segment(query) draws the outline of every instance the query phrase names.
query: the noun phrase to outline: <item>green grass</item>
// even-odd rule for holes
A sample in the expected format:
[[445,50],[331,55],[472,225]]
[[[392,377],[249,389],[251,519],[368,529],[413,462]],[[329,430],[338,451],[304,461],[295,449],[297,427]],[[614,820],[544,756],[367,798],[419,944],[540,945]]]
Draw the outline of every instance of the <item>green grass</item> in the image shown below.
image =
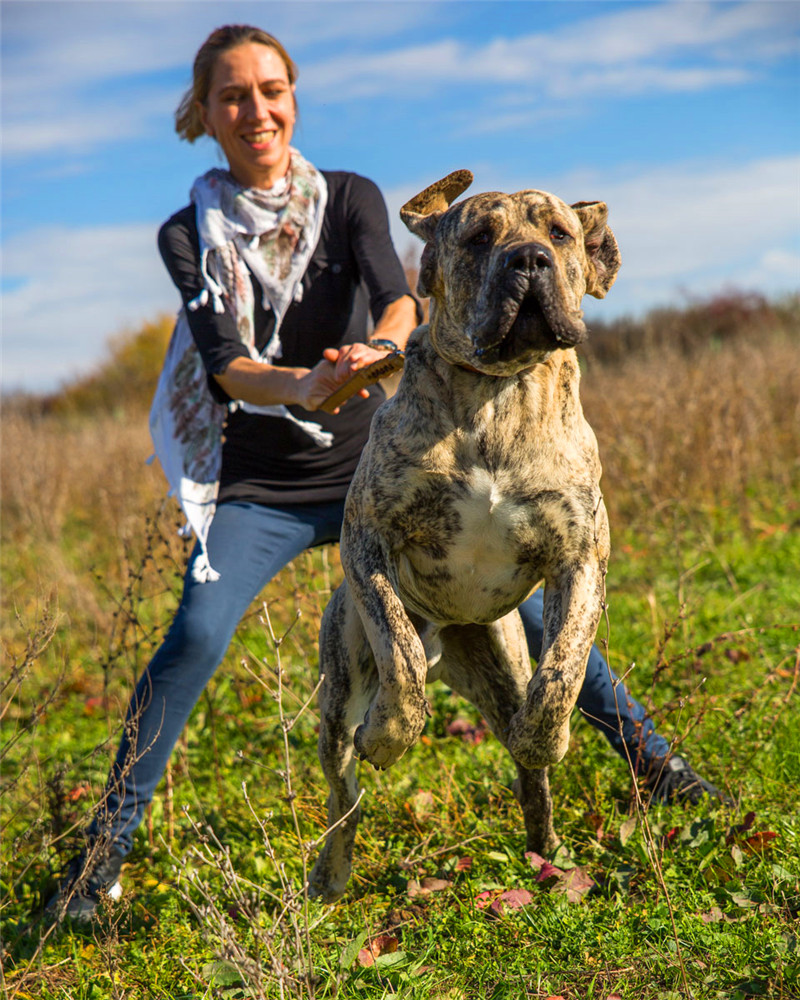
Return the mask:
[[[616,531],[608,588],[608,626],[601,625],[612,663],[641,698],[650,699],[662,732],[736,801],[732,811],[708,802],[694,809],[656,807],[637,813],[628,769],[584,719],[576,718],[570,754],[551,774],[561,849],[554,862],[563,870],[578,866],[595,884],[575,902],[538,876],[525,856],[522,824],[510,787],[514,775],[508,758],[491,736],[475,745],[446,733],[455,716],[478,722],[474,711],[441,686],[429,689],[434,712],[421,741],[388,773],[362,768],[365,797],[353,879],[342,903],[328,908],[313,900],[294,920],[314,929],[298,938],[276,902],[302,884],[303,846],[323,831],[325,790],[316,758],[313,705],[288,735],[288,764],[297,798],[286,802],[284,736],[275,696],[277,654],[284,674],[283,709],[291,717],[314,688],[318,615],[339,575],[333,550],[306,555],[266,591],[273,625],[280,635],[301,616],[277,652],[255,606],[192,718],[172,763],[170,796],[161,788],[123,876],[128,893],[96,926],[49,929],[40,911],[89,804],[100,790],[117,737],[107,718],[120,719],[131,678],[145,661],[174,598],[156,590],[157,616],[141,582],[116,592],[121,609],[115,643],[100,657],[63,620],[7,709],[4,720],[3,903],[4,986],[9,996],[49,999],[311,996],[303,971],[313,970],[316,997],[501,998],[539,997],[714,998],[800,996],[797,922],[800,905],[800,750],[797,702],[798,619],[796,569],[800,562],[797,505],[753,497],[746,528],[737,509],[661,509],[649,524]],[[498,916],[478,905],[481,893],[527,888],[532,902]],[[361,964],[358,952],[380,933],[395,939],[371,967]],[[444,879],[448,886],[422,896],[408,890],[427,876]],[[285,995],[266,955],[270,945],[286,967]],[[211,899],[224,914],[227,930],[201,910]],[[276,858],[272,861],[256,816],[262,820]],[[224,872],[227,850],[234,874]]]

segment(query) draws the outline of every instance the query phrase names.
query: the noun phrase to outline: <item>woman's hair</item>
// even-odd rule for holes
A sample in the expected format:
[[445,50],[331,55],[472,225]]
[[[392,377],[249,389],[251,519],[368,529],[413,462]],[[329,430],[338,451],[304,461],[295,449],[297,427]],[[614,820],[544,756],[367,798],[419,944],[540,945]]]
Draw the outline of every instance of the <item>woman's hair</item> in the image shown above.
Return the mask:
[[199,49],[193,63],[193,83],[184,94],[175,114],[175,129],[180,137],[192,143],[206,132],[197,105],[207,101],[214,69],[219,55],[241,44],[252,43],[262,44],[275,50],[286,66],[289,83],[293,85],[298,77],[297,67],[281,43],[274,37],[261,29],[246,25],[227,25],[214,30]]

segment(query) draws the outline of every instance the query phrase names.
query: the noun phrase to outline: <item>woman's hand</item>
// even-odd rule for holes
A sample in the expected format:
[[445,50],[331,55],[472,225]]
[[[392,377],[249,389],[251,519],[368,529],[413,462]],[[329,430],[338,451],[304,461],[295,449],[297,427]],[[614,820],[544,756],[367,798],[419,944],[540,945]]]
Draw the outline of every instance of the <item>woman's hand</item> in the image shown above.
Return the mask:
[[[312,411],[319,409],[327,398],[350,378],[358,370],[386,356],[384,352],[370,347],[363,343],[347,344],[341,348],[328,348],[323,351],[323,359],[298,381],[297,387],[299,396],[297,402],[307,410]],[[367,398],[370,392],[365,388],[357,393],[363,398]],[[338,413],[339,407],[331,412]]]

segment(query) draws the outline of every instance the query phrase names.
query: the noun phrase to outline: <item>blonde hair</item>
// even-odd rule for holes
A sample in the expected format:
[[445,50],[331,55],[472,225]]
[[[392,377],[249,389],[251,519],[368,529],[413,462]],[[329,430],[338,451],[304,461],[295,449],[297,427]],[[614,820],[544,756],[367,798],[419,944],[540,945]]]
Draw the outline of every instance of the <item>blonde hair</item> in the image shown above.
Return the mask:
[[204,134],[205,130],[197,104],[206,104],[217,59],[223,53],[239,45],[249,43],[262,44],[276,51],[286,66],[289,83],[293,86],[298,76],[297,67],[281,43],[273,36],[258,28],[247,25],[227,25],[214,30],[199,49],[194,61],[192,85],[185,92],[175,113],[175,129],[179,136],[191,143]]

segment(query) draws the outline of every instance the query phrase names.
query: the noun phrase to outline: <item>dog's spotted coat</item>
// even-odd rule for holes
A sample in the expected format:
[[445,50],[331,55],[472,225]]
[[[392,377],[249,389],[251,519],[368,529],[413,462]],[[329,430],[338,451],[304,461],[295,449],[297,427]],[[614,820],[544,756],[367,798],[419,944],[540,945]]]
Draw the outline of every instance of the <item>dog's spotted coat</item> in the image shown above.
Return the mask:
[[[420,735],[426,715],[425,681],[439,679],[477,706],[517,764],[516,793],[523,811],[528,849],[546,853],[555,843],[546,767],[562,758],[568,746],[570,715],[579,692],[600,615],[609,542],[595,436],[584,419],[578,395],[579,369],[573,346],[586,336],[580,305],[585,292],[602,298],[615,279],[620,259],[603,202],[568,205],[544,191],[481,194],[451,205],[472,181],[468,171],[458,171],[422,192],[400,211],[408,228],[426,241],[420,264],[419,294],[431,296],[431,321],[412,335],[398,393],[378,410],[347,500],[340,550],[346,578],[326,609],[320,637],[321,709],[319,756],[330,787],[328,838],[311,876],[312,891],[331,901],[345,892],[358,820],[355,754],[384,769],[395,763]],[[541,579],[545,584],[545,634],[541,660],[533,677],[517,608]]]

